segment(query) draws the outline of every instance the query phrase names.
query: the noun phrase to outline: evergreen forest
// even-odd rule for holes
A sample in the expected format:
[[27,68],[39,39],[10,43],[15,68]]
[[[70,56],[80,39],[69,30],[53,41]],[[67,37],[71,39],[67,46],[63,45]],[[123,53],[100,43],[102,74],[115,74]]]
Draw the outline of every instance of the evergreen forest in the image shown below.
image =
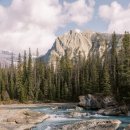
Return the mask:
[[93,94],[96,93],[102,93],[105,95],[113,95],[119,100],[128,101],[130,98],[130,34],[127,32],[125,32],[122,42],[122,45],[117,52],[117,37],[115,33],[113,33],[111,43],[111,49],[109,50],[107,49],[102,57],[99,56],[99,54],[93,55],[90,54],[86,60],[79,52],[78,56],[73,58],[74,59],[69,59],[68,51],[57,63],[56,66],[49,64],[49,65],[38,58],[39,57],[38,50],[36,52],[37,58],[34,60],[32,57],[31,51],[29,48],[29,52],[24,51],[24,57],[19,54],[18,58],[18,62],[15,66],[12,55],[11,60],[11,66],[0,66],[0,101],[12,100],[16,100],[20,102],[37,101],[48,102],[46,101],[66,102],[70,102],[77,101],[79,95],[85,95],[89,93]]

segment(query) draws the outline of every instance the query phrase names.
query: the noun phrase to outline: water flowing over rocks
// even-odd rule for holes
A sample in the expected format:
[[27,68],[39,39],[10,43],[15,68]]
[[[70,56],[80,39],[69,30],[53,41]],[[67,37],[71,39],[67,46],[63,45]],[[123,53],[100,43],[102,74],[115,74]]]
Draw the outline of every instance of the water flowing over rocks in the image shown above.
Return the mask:
[[103,115],[112,116],[127,115],[128,115],[128,109],[126,105],[120,106],[118,104],[114,97],[110,96],[104,96],[101,94],[93,95],[89,94],[86,96],[79,96],[79,99],[80,101],[78,105],[81,107],[86,108],[84,109],[99,110],[97,113]]
[[74,117],[83,117],[87,116],[87,113],[83,113],[74,111],[69,114],[70,116],[70,117],[76,118]]
[[122,121],[116,120],[111,120],[97,119],[93,119],[91,120],[82,121],[72,124],[66,125],[58,129],[59,130],[116,130],[119,126],[121,122]]
[[[27,104],[7,105],[1,105],[0,108],[0,130],[126,130],[124,129],[129,130],[130,117],[128,116],[106,116],[98,114],[97,115],[97,111],[85,110],[81,107],[76,107],[77,103],[55,103],[49,104],[51,103],[47,104]],[[43,120],[47,115],[47,118],[44,122]],[[39,121],[38,117],[39,118],[41,119]],[[118,128],[118,129],[115,128],[119,127]]]

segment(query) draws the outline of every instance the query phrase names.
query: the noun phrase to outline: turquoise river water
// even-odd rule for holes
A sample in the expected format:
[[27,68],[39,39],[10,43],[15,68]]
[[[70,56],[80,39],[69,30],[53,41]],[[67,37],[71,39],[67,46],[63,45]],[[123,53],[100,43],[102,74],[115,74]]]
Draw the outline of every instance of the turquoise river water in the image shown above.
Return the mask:
[[34,128],[31,129],[34,130],[53,130],[51,129],[56,128],[63,125],[67,124],[71,124],[79,121],[91,119],[117,119],[121,121],[123,123],[120,126],[119,130],[123,130],[123,128],[127,126],[130,122],[130,116],[104,116],[96,114],[93,113],[95,112],[89,111],[80,111],[83,113],[87,113],[89,112],[90,114],[83,117],[79,117],[75,118],[70,117],[69,114],[71,112],[75,110],[71,109],[55,109],[57,110],[50,108],[52,107],[47,106],[43,106],[43,107],[30,108],[34,111],[42,112],[47,114],[51,117],[49,118],[43,122],[39,124]]

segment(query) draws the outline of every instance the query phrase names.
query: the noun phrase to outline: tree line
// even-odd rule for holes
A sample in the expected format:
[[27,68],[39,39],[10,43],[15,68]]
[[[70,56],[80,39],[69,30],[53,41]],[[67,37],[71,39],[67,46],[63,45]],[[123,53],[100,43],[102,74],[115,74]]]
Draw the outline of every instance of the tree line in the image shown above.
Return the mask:
[[88,58],[82,57],[81,52],[71,60],[67,51],[61,59],[57,61],[56,68],[53,65],[45,63],[38,58],[39,57],[38,50],[36,51],[37,58],[35,59],[32,58],[31,49],[28,54],[24,50],[24,54],[23,58],[19,53],[17,65],[14,65],[13,57],[12,55],[11,62],[11,66],[0,66],[0,101],[13,100],[17,100],[21,102],[32,101],[44,101],[42,102],[51,101],[77,101],[79,95],[85,95],[89,93],[102,93],[105,95],[114,95],[118,100],[122,100],[126,101],[130,99],[130,34],[126,31],[122,40],[122,45],[118,51],[117,50],[118,41],[115,33],[113,33],[111,43],[111,49],[106,49],[102,57],[98,54],[95,55],[89,54]]

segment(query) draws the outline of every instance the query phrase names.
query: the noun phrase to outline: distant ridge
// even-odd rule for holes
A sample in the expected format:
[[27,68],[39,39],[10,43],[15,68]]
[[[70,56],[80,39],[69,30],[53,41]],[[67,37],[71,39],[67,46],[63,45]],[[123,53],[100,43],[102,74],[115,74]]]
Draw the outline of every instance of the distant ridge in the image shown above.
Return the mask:
[[14,64],[17,63],[17,55],[14,53],[10,51],[4,50],[0,50],[0,62],[1,66],[6,66],[4,65],[9,66],[11,63],[11,58],[13,54],[13,58]]

